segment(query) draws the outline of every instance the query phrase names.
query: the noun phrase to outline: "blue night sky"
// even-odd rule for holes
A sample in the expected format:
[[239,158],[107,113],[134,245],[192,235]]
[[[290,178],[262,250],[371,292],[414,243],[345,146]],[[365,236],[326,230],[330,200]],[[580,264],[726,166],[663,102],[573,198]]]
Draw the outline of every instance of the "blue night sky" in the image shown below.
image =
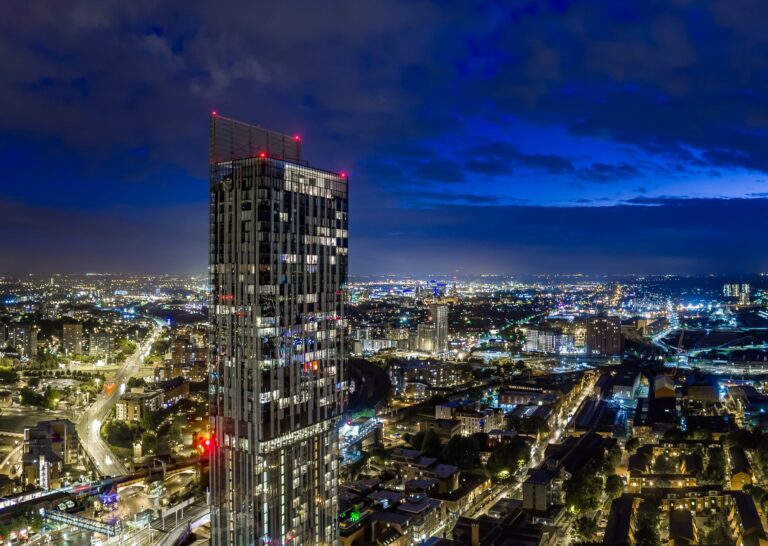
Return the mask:
[[768,3],[762,0],[525,2],[386,0],[238,2],[48,1],[4,2],[0,7],[0,164],[0,272],[205,272],[207,263],[207,129],[210,110],[290,134],[301,133],[307,158],[314,166],[351,173],[351,273],[746,273],[768,271],[768,31]]

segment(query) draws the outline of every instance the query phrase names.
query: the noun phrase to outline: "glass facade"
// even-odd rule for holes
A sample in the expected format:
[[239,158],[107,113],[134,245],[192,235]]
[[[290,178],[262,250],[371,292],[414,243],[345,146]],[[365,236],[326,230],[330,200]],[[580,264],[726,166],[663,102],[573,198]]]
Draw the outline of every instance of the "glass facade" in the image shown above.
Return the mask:
[[311,168],[301,161],[298,139],[215,116],[211,119],[210,236],[211,331],[210,410],[214,443],[211,458],[211,519],[213,544],[338,545],[337,505],[339,462],[337,424],[346,402],[347,384],[344,339],[348,240],[347,179],[341,175]]

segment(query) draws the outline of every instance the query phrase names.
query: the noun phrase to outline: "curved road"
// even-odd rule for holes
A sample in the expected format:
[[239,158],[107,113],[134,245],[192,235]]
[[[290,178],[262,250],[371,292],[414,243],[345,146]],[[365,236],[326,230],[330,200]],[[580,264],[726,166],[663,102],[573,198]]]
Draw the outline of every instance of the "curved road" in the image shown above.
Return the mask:
[[128,470],[101,437],[100,432],[101,424],[115,406],[124,390],[127,381],[137,373],[141,364],[162,331],[163,326],[158,322],[150,333],[137,347],[135,352],[126,359],[116,372],[111,381],[115,386],[109,394],[105,388],[92,405],[87,408],[77,421],[77,432],[82,446],[96,466],[99,476],[119,476],[128,473]]

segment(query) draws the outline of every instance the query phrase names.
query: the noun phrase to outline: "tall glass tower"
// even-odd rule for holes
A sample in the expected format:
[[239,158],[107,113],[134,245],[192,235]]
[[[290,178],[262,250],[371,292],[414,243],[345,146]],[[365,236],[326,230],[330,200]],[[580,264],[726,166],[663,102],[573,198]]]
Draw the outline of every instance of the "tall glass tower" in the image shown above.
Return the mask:
[[212,431],[211,474],[211,513],[213,545],[338,545],[337,503],[339,464],[337,421],[346,403],[347,385],[344,343],[348,237],[347,176],[313,168],[301,159],[301,140],[212,114],[210,121],[210,322],[210,415]]

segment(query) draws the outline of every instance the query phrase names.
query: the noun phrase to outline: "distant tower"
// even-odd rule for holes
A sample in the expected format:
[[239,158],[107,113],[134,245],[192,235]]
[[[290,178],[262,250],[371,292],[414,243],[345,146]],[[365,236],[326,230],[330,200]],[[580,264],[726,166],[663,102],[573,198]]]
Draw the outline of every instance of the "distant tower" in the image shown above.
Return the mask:
[[437,352],[445,352],[448,348],[448,308],[446,305],[434,304],[430,306],[433,326],[434,325],[435,336],[434,351]]
[[214,115],[211,119],[210,173],[210,277],[211,295],[210,416],[213,433],[211,460],[211,520],[213,545],[288,545],[292,546],[339,545],[338,506],[339,454],[337,423],[346,402],[347,384],[344,340],[347,267],[347,178],[343,175],[309,167],[301,158],[301,140]]

